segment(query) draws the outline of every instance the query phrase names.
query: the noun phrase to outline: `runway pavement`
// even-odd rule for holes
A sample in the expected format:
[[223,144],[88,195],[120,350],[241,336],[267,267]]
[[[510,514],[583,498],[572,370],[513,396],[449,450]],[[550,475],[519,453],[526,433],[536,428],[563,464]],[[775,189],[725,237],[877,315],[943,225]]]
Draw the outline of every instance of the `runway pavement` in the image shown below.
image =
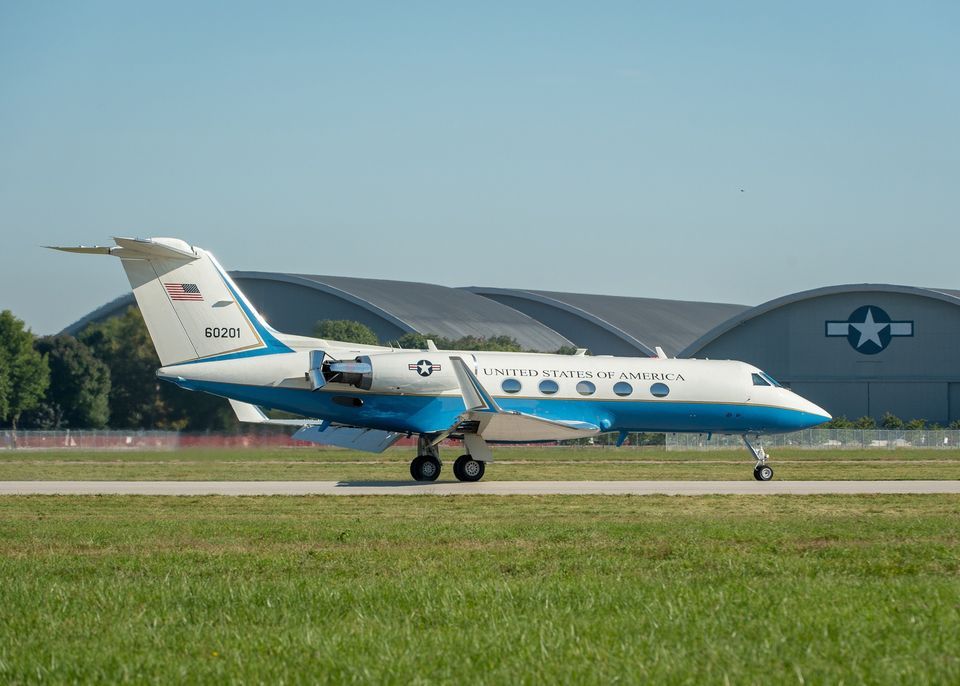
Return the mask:
[[353,482],[318,481],[0,481],[0,495],[161,495],[184,496],[213,495],[248,496],[271,495],[659,495],[776,495],[847,494],[960,494],[960,480],[899,481],[774,481],[768,482],[746,481],[490,481],[474,483],[449,482],[418,483],[410,481],[386,482],[357,481]]

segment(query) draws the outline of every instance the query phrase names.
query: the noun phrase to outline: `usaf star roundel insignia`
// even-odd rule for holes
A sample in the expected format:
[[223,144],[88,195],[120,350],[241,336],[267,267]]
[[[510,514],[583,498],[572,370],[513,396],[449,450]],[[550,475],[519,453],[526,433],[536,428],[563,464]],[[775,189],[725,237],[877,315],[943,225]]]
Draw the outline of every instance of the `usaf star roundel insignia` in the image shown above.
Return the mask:
[[894,337],[912,337],[914,333],[914,321],[893,321],[885,310],[879,307],[867,304],[855,310],[846,321],[826,321],[826,337],[845,337],[853,349],[861,354],[872,355],[879,353],[887,348]]
[[421,360],[416,363],[412,363],[408,365],[408,370],[415,371],[422,377],[427,377],[436,371],[440,371],[441,367],[439,364],[433,364],[428,360]]

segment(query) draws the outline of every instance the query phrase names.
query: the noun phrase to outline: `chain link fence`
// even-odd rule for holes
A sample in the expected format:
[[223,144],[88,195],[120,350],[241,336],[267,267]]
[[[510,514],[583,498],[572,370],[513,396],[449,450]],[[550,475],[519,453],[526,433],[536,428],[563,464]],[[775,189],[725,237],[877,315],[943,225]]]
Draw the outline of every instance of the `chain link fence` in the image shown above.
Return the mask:
[[311,443],[292,440],[291,431],[278,430],[273,427],[258,427],[238,433],[218,432],[195,433],[172,431],[103,430],[21,431],[0,430],[0,450],[61,450],[70,449],[95,451],[128,450],[155,451],[194,448],[244,448],[299,447],[316,446]]
[[[243,448],[281,448],[322,447],[308,442],[293,440],[290,431],[273,427],[257,427],[240,433],[194,433],[171,431],[80,430],[76,431],[20,431],[0,430],[0,450],[61,450],[70,449],[96,451],[127,450],[153,451],[157,450]],[[886,449],[909,448],[950,449],[960,448],[960,430],[907,430],[809,429],[795,433],[763,436],[761,442],[766,448],[851,449]],[[666,434],[643,434],[630,433],[622,449],[665,450],[705,450],[738,449],[744,447],[740,436],[696,434]],[[537,447],[598,448],[613,448],[617,434],[606,434],[592,438],[558,443],[537,443]],[[398,441],[397,446],[414,446],[417,438],[411,437]]]
[[[808,429],[794,433],[763,436],[760,440],[766,449],[783,447],[817,449],[886,449],[909,448],[954,449],[960,447],[960,430],[899,430],[877,429]],[[666,434],[666,450],[698,450],[729,449],[743,447],[741,436],[695,434]]]

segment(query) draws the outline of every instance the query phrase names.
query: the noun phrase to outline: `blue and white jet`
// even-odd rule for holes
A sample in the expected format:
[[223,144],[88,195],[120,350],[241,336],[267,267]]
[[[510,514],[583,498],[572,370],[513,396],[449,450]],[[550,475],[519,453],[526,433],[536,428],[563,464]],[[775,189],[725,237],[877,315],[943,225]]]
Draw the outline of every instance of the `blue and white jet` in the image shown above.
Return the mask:
[[[126,272],[162,365],[156,376],[188,390],[205,392],[229,399],[241,422],[298,424],[297,439],[373,452],[383,451],[404,436],[418,436],[418,453],[409,466],[412,477],[419,481],[434,481],[441,472],[439,445],[448,437],[462,440],[466,452],[454,461],[453,472],[460,481],[478,481],[493,458],[490,443],[553,441],[589,437],[606,432],[619,432],[619,446],[630,432],[684,432],[741,435],[755,462],[754,477],[764,482],[774,475],[758,437],[813,427],[832,418],[825,410],[787,389],[756,367],[736,361],[648,358],[522,353],[443,351],[431,344],[424,350],[399,349],[283,334],[270,327],[210,252],[173,238],[116,238],[114,247],[57,247],[66,252],[118,256]],[[303,420],[271,420],[264,408],[296,414]]]

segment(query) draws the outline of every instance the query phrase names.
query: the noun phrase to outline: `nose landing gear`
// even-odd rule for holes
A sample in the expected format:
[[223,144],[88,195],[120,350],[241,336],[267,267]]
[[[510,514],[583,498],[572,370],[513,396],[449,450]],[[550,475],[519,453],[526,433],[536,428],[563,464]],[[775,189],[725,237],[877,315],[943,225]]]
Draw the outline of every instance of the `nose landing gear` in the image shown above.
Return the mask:
[[756,447],[752,444],[745,434],[742,438],[746,446],[756,460],[756,465],[753,472],[754,478],[759,481],[768,481],[772,479],[774,473],[772,468],[767,464],[768,457],[758,437]]

